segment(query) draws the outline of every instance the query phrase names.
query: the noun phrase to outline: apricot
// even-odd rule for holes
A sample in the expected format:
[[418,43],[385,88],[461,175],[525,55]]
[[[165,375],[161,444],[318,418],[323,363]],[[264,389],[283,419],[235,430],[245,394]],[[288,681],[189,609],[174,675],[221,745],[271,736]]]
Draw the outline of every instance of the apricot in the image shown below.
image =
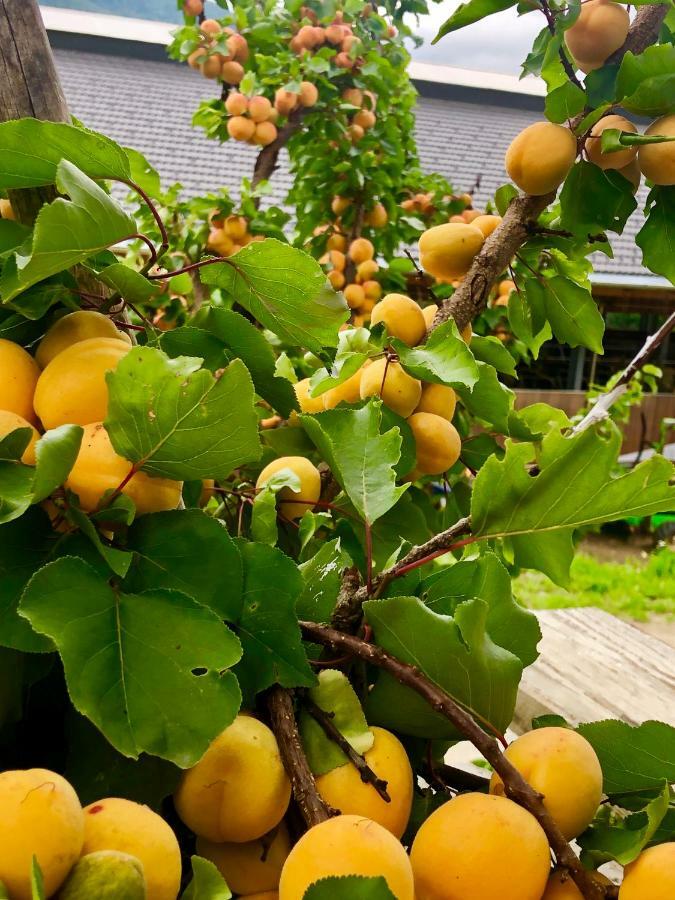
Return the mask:
[[438,310],[438,304],[429,304],[428,306],[424,307],[422,311],[424,317],[427,331],[431,326]]
[[62,317],[51,326],[36,349],[35,360],[43,370],[55,356],[72,345],[81,341],[92,338],[115,338],[130,345],[131,341],[127,334],[117,329],[116,324],[107,316],[97,311],[79,310]]
[[276,140],[278,134],[276,126],[270,121],[256,124],[253,138],[253,142],[260,146],[268,146]]
[[314,826],[300,838],[291,851],[282,870],[279,888],[279,900],[302,900],[308,888],[317,880],[332,876],[358,875],[369,877],[384,877],[393,895],[399,900],[414,900],[414,890],[412,870],[407,854],[398,840],[388,831],[376,822],[358,815],[340,815]]
[[416,441],[416,470],[420,473],[426,475],[436,475],[447,471],[459,458],[461,451],[461,440],[458,433],[452,424],[445,418],[430,412],[416,412],[407,419]]
[[357,276],[363,281],[371,279],[379,270],[378,264],[372,259],[368,259],[358,265],[356,270]]
[[281,115],[286,116],[294,110],[298,104],[299,98],[298,94],[279,87],[275,94],[274,106]]
[[349,246],[349,257],[357,265],[367,260],[373,259],[374,255],[374,246],[367,238],[356,238]]
[[222,63],[220,76],[225,83],[232,85],[238,85],[244,77],[245,71],[241,63],[235,60],[227,60]]
[[624,7],[609,0],[589,0],[582,5],[579,16],[573,25],[564,33],[566,45],[578,68],[587,73],[602,66],[609,57],[625,43],[630,24],[628,12]]
[[474,209],[467,209],[462,213],[462,217],[465,222],[471,223],[478,219],[482,217],[483,214],[478,210]]
[[248,98],[243,93],[237,92],[231,92],[227,97],[225,101],[225,107],[228,113],[232,116],[242,116],[248,111]]
[[99,900],[146,900],[146,884],[142,863],[134,856],[114,850],[102,850],[82,856],[72,870],[58,895],[59,900],[88,900],[93,897]]
[[198,854],[214,863],[230,888],[235,894],[244,895],[276,890],[278,886],[283,865],[290,852],[291,844],[286,826],[282,821],[274,833],[252,841],[236,843],[232,842],[214,843],[201,837],[197,839],[196,848]]
[[373,309],[371,320],[372,325],[383,322],[389,335],[399,339],[409,346],[414,346],[420,342],[426,333],[426,324],[421,307],[412,299],[402,294],[390,293],[385,296]]
[[382,203],[376,203],[374,207],[366,214],[366,221],[369,226],[376,228],[381,228],[387,225],[388,221],[388,214],[386,209]]
[[344,290],[344,297],[351,309],[357,309],[362,305],[365,299],[365,293],[363,287],[357,284],[348,284]]
[[361,127],[365,132],[374,126],[376,122],[376,116],[371,110],[362,109],[353,116],[352,123]]
[[248,110],[250,118],[256,123],[266,121],[272,110],[272,105],[268,98],[260,95],[256,95],[249,100],[249,106]]
[[[218,843],[227,842],[242,843],[258,839],[276,826],[284,816],[290,799],[291,786],[283,766],[274,734],[266,725],[251,716],[240,714],[211,744],[205,754],[195,766],[184,772],[174,795],[174,801],[179,817],[199,836]],[[287,457],[283,465],[276,468],[289,467]]]
[[46,897],[56,892],[77,860],[82,849],[85,827],[82,808],[74,789],[62,776],[45,769],[4,771],[0,775],[0,881],[4,884],[13,900],[32,900],[31,871],[33,855],[37,859],[43,874]]
[[416,900],[504,900],[540,900],[548,878],[550,865],[550,850],[544,831],[531,814],[507,798],[475,793],[465,793],[445,803],[431,814],[421,826],[413,842],[410,856],[415,879]]
[[346,281],[345,276],[341,271],[337,270],[333,270],[328,273],[328,279],[335,291],[340,290],[344,287]]
[[[271,477],[279,471],[287,468],[292,470],[300,480],[300,489],[299,494],[290,487],[284,487],[277,494],[277,501],[279,512],[289,519],[300,519],[304,513],[311,510],[319,499],[321,491],[321,477],[318,469],[306,457],[292,456],[286,456],[275,460],[268,464],[261,472],[256,483],[256,488],[262,488]],[[320,405],[319,409],[323,412],[323,405],[322,398],[315,398]],[[303,502],[293,502],[298,495]]]
[[357,372],[339,385],[325,392],[321,397],[324,409],[332,409],[342,402],[351,404],[356,403],[361,399],[360,392],[361,377],[364,367],[368,365],[367,361]]
[[306,81],[302,81],[300,85],[299,99],[301,107],[308,108],[315,106],[319,98],[319,93],[316,85],[311,82]]
[[0,409],[15,413],[32,424],[37,421],[34,413],[33,403],[36,387],[40,374],[39,368],[32,356],[18,344],[5,339],[0,339]]
[[181,860],[180,849],[175,834],[165,820],[146,806],[121,798],[106,798],[91,804],[84,809],[85,826],[82,856],[102,850],[115,850],[136,857],[142,864],[146,882],[147,900],[176,900],[181,881]]
[[188,65],[195,70],[199,70],[203,61],[206,57],[206,51],[204,47],[199,47],[188,55],[187,60]]
[[[564,870],[556,869],[550,874],[546,889],[541,900],[583,900],[583,896],[568,872]],[[603,885],[608,885],[611,883],[604,875],[596,872],[591,875],[592,880]]]
[[0,409],[0,440],[17,429],[24,428],[29,428],[32,433],[30,441],[23,453],[20,461],[26,465],[34,466],[36,463],[35,446],[40,436],[36,429],[27,420],[15,413],[10,411]]
[[327,249],[331,250],[334,249],[344,252],[347,250],[347,237],[343,234],[339,232],[335,232],[328,237],[326,245]]
[[301,413],[306,413],[311,414],[323,411],[323,401],[322,396],[315,397],[311,396],[310,378],[305,378],[294,384],[293,386],[296,397]]
[[616,129],[637,134],[637,129],[635,125],[623,116],[617,115],[610,115],[602,118],[594,125],[589,136],[585,142],[585,150],[590,161],[602,169],[621,169],[627,166],[636,158],[638,150],[637,146],[627,147],[622,150],[614,152],[603,152],[601,146],[601,136],[604,131],[610,129]]
[[[78,455],[65,483],[66,487],[78,495],[81,508],[88,512],[95,511],[106,491],[116,489],[129,474],[132,463],[116,454],[104,425],[100,421],[86,425]],[[182,482],[161,478],[154,478],[139,470],[125,485],[122,492],[134,502],[138,515],[177,508],[181,500]]]
[[[210,230],[207,242],[207,248],[220,256],[230,256],[234,251],[234,243],[231,237],[225,232],[224,228],[216,228]],[[251,122],[246,119],[242,121]]]
[[644,850],[635,861],[626,866],[624,870],[624,879],[619,891],[619,900],[671,900],[675,894],[675,841],[658,845]]
[[556,190],[565,179],[573,165],[577,154],[577,143],[574,134],[564,126],[548,122],[537,122],[527,127],[516,136],[507,150],[505,158],[505,167],[509,176],[520,189],[531,195],[543,195]]
[[228,119],[227,124],[227,130],[230,137],[236,140],[245,141],[252,139],[256,129],[255,121],[240,115],[235,115]]
[[438,278],[451,279],[464,275],[469,271],[474,258],[480,250],[484,241],[483,233],[472,224],[446,223],[431,228],[424,232],[419,239],[420,264],[425,271]]
[[0,219],[15,220],[15,215],[13,209],[9,200],[4,198],[0,198]]
[[203,0],[184,0],[183,9],[186,15],[195,16],[201,15],[204,9]]
[[[640,170],[645,177],[657,185],[675,185],[675,142],[666,142],[640,146],[637,157]],[[660,135],[670,137],[675,137],[675,113],[660,118],[653,122],[645,131],[645,135]]]
[[501,216],[484,214],[480,214],[472,219],[472,224],[482,232],[485,238],[489,237],[496,229],[501,224],[502,220]]
[[514,281],[510,280],[503,280],[499,283],[498,290],[499,295],[507,296],[508,297],[512,292],[516,290],[516,285]]
[[[598,808],[602,795],[602,771],[596,754],[589,742],[578,733],[567,728],[547,727],[528,732],[511,743],[505,753],[508,760],[515,766],[534,789],[543,795],[544,803],[568,841],[575,838],[590,824]],[[503,794],[503,784],[496,772],[491,778],[490,789],[492,794]]]
[[351,201],[349,198],[338,195],[336,195],[331,202],[331,210],[335,216],[340,216],[351,206]]
[[363,104],[364,96],[362,91],[357,88],[346,88],[342,93],[342,100],[347,103],[360,108]]
[[329,260],[333,267],[339,271],[344,271],[346,263],[346,258],[345,254],[341,251],[337,250],[330,250],[328,256],[329,254]]
[[208,56],[203,60],[200,66],[200,69],[203,76],[208,79],[215,79],[220,78],[224,61],[224,57],[220,54],[216,53]]
[[347,133],[352,143],[356,143],[362,139],[365,134],[365,130],[359,124],[351,123],[347,129]]
[[242,63],[247,61],[249,56],[249,50],[248,43],[245,37],[238,33],[234,33],[227,39],[226,44],[229,52],[236,62]]
[[398,362],[390,362],[387,366],[387,360],[383,358],[373,362],[370,366],[362,371],[362,375],[360,387],[360,395],[363,400],[371,396],[379,396],[388,407],[403,418],[409,417],[418,404],[421,396],[421,382],[406,373]]
[[319,793],[328,804],[343,813],[363,816],[376,822],[388,830],[397,838],[401,838],[407,826],[411,811],[413,794],[413,775],[408,756],[402,744],[390,731],[377,727],[371,727],[374,738],[373,746],[364,754],[366,762],[376,775],[386,781],[390,802],[383,800],[371,785],[363,782],[356,767],[350,762],[316,778],[316,782]]
[[628,180],[632,184],[634,194],[640,186],[642,176],[637,157],[627,166],[618,170],[619,174]]
[[107,416],[108,396],[106,374],[115,369],[119,361],[131,349],[129,345],[115,338],[97,337],[80,341],[61,351],[44,369],[37,382],[34,399],[34,408],[46,429],[51,429],[67,423],[85,425],[102,420]]
[[201,32],[208,37],[214,38],[220,35],[222,30],[220,25],[216,19],[205,19],[199,27]]
[[247,221],[244,216],[230,215],[224,220],[223,229],[228,236],[234,240],[240,240],[244,238],[247,232]]
[[422,386],[422,392],[420,401],[415,410],[415,414],[420,413],[429,413],[451,421],[453,417],[456,406],[457,399],[455,391],[450,387],[445,385],[432,383],[424,383]]
[[367,280],[362,283],[365,296],[367,301],[371,301],[374,303],[380,299],[382,291],[381,285],[376,280]]

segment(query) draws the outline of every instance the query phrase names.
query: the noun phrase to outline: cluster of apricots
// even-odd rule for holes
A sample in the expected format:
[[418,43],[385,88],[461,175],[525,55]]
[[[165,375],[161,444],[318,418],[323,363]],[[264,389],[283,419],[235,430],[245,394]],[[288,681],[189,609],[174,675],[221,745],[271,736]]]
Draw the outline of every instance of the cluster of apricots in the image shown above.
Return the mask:
[[[69,313],[56,321],[41,340],[33,357],[17,343],[0,339],[0,438],[19,428],[30,429],[30,440],[22,456],[22,463],[35,466],[40,432],[68,424],[81,425],[84,430],[81,446],[75,463],[64,486],[75,493],[84,511],[93,512],[99,507],[107,491],[113,491],[125,481],[122,492],[133,500],[139,514],[177,507],[181,499],[182,483],[150,476],[139,471],[126,481],[132,466],[115,452],[103,422],[107,415],[108,395],[106,376],[132,348],[128,335],[120,330],[110,318],[98,312],[85,310]],[[50,513],[55,512],[54,505],[48,500]]]
[[200,45],[190,53],[187,60],[190,67],[199,70],[203,76],[209,79],[219,80],[230,85],[238,85],[245,73],[243,64],[248,60],[249,48],[245,37],[229,27],[223,28],[215,19],[205,19],[200,25]]
[[240,92],[230,92],[225,101],[225,106],[229,116],[227,124],[228,135],[233,139],[260,146],[269,146],[278,136],[277,123],[281,117],[287,117],[298,108],[310,108],[318,102],[318,90],[312,82],[302,80],[298,93],[281,88],[276,91],[273,102],[263,95],[255,94],[249,97]]
[[264,236],[251,234],[248,228],[248,221],[246,217],[234,214],[225,217],[215,214],[210,221],[210,229],[207,241],[207,249],[215,253],[219,256],[228,257],[234,255],[243,247],[251,243],[264,240]]
[[[414,777],[405,749],[396,736],[382,728],[372,727],[373,744],[364,756],[373,773],[387,783],[388,803],[366,782],[350,761],[316,778],[318,793],[338,814],[307,830],[294,844],[285,820],[292,791],[273,732],[255,716],[242,713],[214,740],[198,763],[183,773],[173,799],[178,816],[197,835],[196,852],[213,863],[235,895],[252,900],[301,900],[310,886],[323,878],[341,876],[383,877],[396,900],[463,900],[498,897],[502,900],[579,900],[582,895],[567,872],[551,867],[551,852],[544,830],[530,813],[505,796],[502,781],[493,774],[488,793],[466,792],[442,804],[425,820],[407,848],[402,841],[411,813]],[[67,900],[176,900],[181,878],[181,855],[176,837],[166,822],[148,808],[123,798],[105,798],[82,809],[72,785],[53,771],[34,769],[0,774],[0,877],[12,900],[31,900],[30,866],[34,855],[43,871],[46,896]],[[580,734],[567,728],[547,727],[525,734],[511,743],[505,755],[542,798],[548,811],[568,841],[575,838],[591,823],[602,797],[602,773],[594,749]],[[675,842],[649,848],[625,869],[618,900],[670,900],[675,894]],[[610,883],[599,873],[594,874],[599,884]]]
[[338,11],[331,22],[325,26],[321,25],[315,12],[307,7],[301,7],[301,20],[306,20],[307,24],[299,25],[296,31],[290,40],[289,46],[292,51],[300,56],[308,54],[325,45],[332,47],[336,52],[332,60],[336,67],[350,70],[361,64],[362,60],[358,55],[362,45],[360,38],[354,34],[352,26],[344,20],[343,12]]
[[359,108],[351,116],[347,130],[348,136],[352,143],[356,143],[362,139],[367,131],[374,127],[377,120],[375,115],[376,103],[376,95],[370,91],[364,91],[355,87],[348,87],[342,93],[342,100],[352,106]]
[[[380,267],[374,259],[374,246],[367,238],[357,238],[347,245],[347,237],[337,232],[329,237],[328,242],[331,246],[319,262],[328,267],[328,279],[335,290],[342,290],[345,298],[357,318],[357,324],[362,324],[372,311],[375,304],[381,297],[381,287],[376,278]],[[352,280],[347,284],[348,271]],[[340,202],[343,198],[334,198]],[[335,245],[344,248],[339,250]]]

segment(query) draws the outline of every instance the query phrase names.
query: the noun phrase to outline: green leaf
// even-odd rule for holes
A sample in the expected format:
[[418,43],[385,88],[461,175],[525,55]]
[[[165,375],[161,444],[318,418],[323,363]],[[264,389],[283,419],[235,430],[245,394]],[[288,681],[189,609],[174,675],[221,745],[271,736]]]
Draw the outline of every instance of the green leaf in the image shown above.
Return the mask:
[[128,532],[127,547],[134,552],[135,562],[124,583],[124,591],[136,594],[149,589],[158,588],[179,591],[211,610],[222,620],[235,615],[241,602],[243,583],[242,564],[239,551],[221,522],[196,509],[166,511],[145,515],[135,521]]
[[45,566],[33,576],[23,595],[20,609],[36,630],[51,637],[61,653],[70,697],[76,709],[89,718],[121,753],[136,758],[142,751],[167,759],[182,767],[191,766],[202,756],[212,739],[234,719],[241,701],[236,679],[229,669],[242,657],[238,640],[214,613],[179,592],[158,588],[138,594],[126,594],[112,586],[83,560],[67,556]]
[[[276,493],[266,485],[263,489],[257,493],[254,499],[251,511],[251,539],[258,543],[275,546],[278,539],[277,520]],[[295,476],[295,483],[299,486],[299,480]],[[297,486],[295,493],[299,493]]]
[[604,792],[611,797],[639,791],[660,790],[663,782],[675,783],[675,728],[662,722],[648,721],[638,726],[632,726],[617,719],[579,725],[577,731],[590,742],[599,758],[603,772]]
[[214,335],[202,328],[187,325],[178,327],[157,335],[157,346],[170,357],[175,358],[183,356],[200,358],[202,362],[202,367],[214,373],[222,369],[231,361],[232,357],[227,351],[223,342]]
[[0,123],[0,155],[2,159],[2,168],[0,172],[0,188],[7,189],[33,187],[55,183],[57,179],[57,170],[62,160],[70,162],[92,179],[104,179],[127,180],[130,175],[129,161],[124,150],[110,139],[98,133],[68,124],[42,121],[32,117]]
[[675,110],[675,48],[670,42],[648,47],[642,54],[636,55],[629,51],[623,56],[616,83],[616,95],[621,101],[621,106],[633,112],[652,117],[664,115]]
[[400,362],[407,372],[417,378],[454,387],[461,386],[471,388],[478,379],[478,370],[471,351],[460,336],[455,321],[450,320],[434,330],[426,343],[417,347],[409,347],[399,340],[395,339],[391,342],[400,358]]
[[614,170],[603,170],[591,163],[583,161],[577,162],[566,179],[560,195],[561,213],[561,226],[582,237],[600,231],[609,230],[621,234],[629,217],[637,207],[630,182]]
[[440,28],[432,43],[436,43],[446,35],[476,22],[490,15],[510,8],[516,5],[517,0],[470,0],[461,4]]
[[573,552],[572,536],[575,529],[632,516],[644,516],[672,508],[675,501],[675,485],[669,484],[673,474],[673,465],[658,454],[641,463],[628,473],[617,477],[613,474],[621,444],[621,433],[612,424],[607,437],[591,426],[573,437],[564,437],[557,431],[550,432],[543,440],[537,461],[539,472],[533,476],[527,468],[535,456],[532,445],[507,442],[503,460],[490,459],[479,472],[474,483],[471,514],[473,534],[485,538],[508,538],[513,548],[516,565],[542,570],[559,584],[566,585]]
[[396,900],[395,896],[389,888],[387,881],[383,876],[372,877],[354,876],[332,876],[320,879],[312,884],[303,895],[303,900]]
[[72,505],[66,513],[66,520],[77,527],[85,538],[89,540],[111,571],[122,578],[126,575],[132,560],[132,555],[128,552],[112,547],[102,539],[92,520],[81,510]]
[[520,424],[519,415],[515,410],[515,393],[498,380],[496,371],[492,366],[482,362],[477,362],[479,377],[471,392],[462,388],[457,388],[457,392],[464,406],[470,414],[493,426],[493,430],[525,440],[532,439],[532,434]]
[[0,255],[4,254],[8,251],[13,249],[23,243],[26,238],[30,233],[30,228],[16,221],[7,219],[0,219]]
[[551,122],[562,123],[573,118],[583,110],[586,104],[586,96],[583,90],[577,85],[567,79],[565,82],[548,93],[545,100],[545,115]]
[[[476,598],[460,603],[452,617],[438,614],[413,597],[393,597],[383,600],[371,600],[364,604],[366,619],[373,629],[375,643],[401,660],[416,666],[433,681],[461,703],[470,707],[500,731],[504,730],[512,719],[522,667],[519,658],[494,643],[487,633],[488,604]],[[435,712],[421,697],[386,673],[380,673],[366,703],[368,721],[401,733],[428,739],[458,739],[458,735],[447,719]]]
[[601,135],[601,149],[603,153],[609,153],[616,152],[623,149],[628,146],[638,146],[675,141],[675,137],[669,137],[655,134],[651,135],[621,131],[620,129],[604,129]]
[[193,877],[182,896],[182,900],[230,900],[232,894],[215,864],[208,860],[193,854],[191,860]]
[[43,875],[36,856],[33,856],[31,870],[31,896],[32,900],[45,900],[46,897],[44,887]]
[[145,304],[159,293],[159,286],[147,279],[137,271],[122,263],[114,263],[97,272],[96,277],[115,291],[119,292],[124,299],[134,304]]
[[548,320],[554,335],[561,342],[566,343],[571,347],[584,346],[598,354],[603,354],[602,338],[604,333],[604,320],[589,289],[564,276],[556,275],[541,282],[531,283],[528,290],[540,292]]
[[5,302],[12,299],[32,285],[81,262],[97,252],[115,244],[134,234],[136,230],[134,220],[98,185],[65,159],[58,164],[55,183],[60,193],[68,195],[70,200],[60,197],[41,208],[31,237],[8,258],[0,280],[0,294]]
[[397,486],[394,468],[401,455],[401,436],[398,427],[381,433],[382,412],[380,401],[371,401],[360,409],[340,408],[327,411],[317,416],[304,415],[300,417],[302,425],[330,467],[334,476],[345,492],[363,520],[371,524],[393,507],[408,486]]
[[160,177],[158,173],[145,157],[137,150],[130,148],[123,148],[127,157],[130,170],[131,181],[152,197],[158,197],[161,192],[161,186]]
[[317,369],[311,378],[310,385],[313,396],[319,396],[329,390],[343,383],[357,372],[369,357],[381,353],[384,344],[383,340],[376,340],[369,330],[361,327],[347,329],[339,333],[337,351],[336,355],[330,370],[323,368]]
[[38,441],[36,445],[36,457],[35,476],[33,484],[33,502],[37,503],[49,496],[56,488],[63,484],[74,464],[79,451],[83,433],[83,429],[77,425],[62,425],[45,433]]
[[498,213],[503,216],[514,198],[518,196],[518,191],[512,184],[508,183],[501,186],[495,193],[495,203]]
[[486,363],[492,366],[499,372],[509,375],[513,377],[517,377],[515,365],[515,359],[501,341],[497,338],[492,336],[483,337],[478,335],[474,335],[471,340],[471,352],[475,359]]
[[109,404],[106,426],[115,450],[153,475],[182,480],[213,477],[225,479],[237,466],[259,459],[260,449],[256,416],[253,406],[253,387],[248,371],[240,360],[235,360],[215,379],[209,371],[200,368],[200,360],[186,357],[171,359],[157,349],[135,346],[120,362],[114,372],[108,374]]
[[339,539],[323,543],[316,555],[299,566],[305,584],[296,604],[296,611],[299,619],[325,623],[329,622],[341,587],[341,574],[347,563]]
[[339,326],[348,319],[348,309],[342,297],[331,288],[321,267],[312,257],[300,250],[274,239],[249,244],[229,260],[202,268],[200,272],[203,283],[225,289],[262,324],[283,340],[317,353],[324,347],[336,347]]
[[662,275],[675,284],[675,254],[672,250],[675,246],[675,186],[653,188],[649,197],[649,207],[646,221],[636,237],[636,243],[641,248],[643,265],[653,272]]

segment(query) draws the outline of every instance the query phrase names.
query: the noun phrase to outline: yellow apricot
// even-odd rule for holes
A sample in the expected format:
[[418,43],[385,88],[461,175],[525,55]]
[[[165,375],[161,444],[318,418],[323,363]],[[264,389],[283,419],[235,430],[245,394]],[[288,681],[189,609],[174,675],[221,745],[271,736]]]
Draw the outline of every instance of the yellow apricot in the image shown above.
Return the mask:
[[415,880],[416,900],[504,900],[540,900],[548,877],[550,865],[549,846],[543,829],[529,812],[506,798],[467,792],[447,802],[429,816],[418,831],[411,849],[411,859]]
[[[660,143],[643,145],[638,150],[638,164],[643,175],[657,185],[675,185],[675,142]],[[645,131],[645,135],[660,135],[670,137],[675,137],[675,113],[660,118],[653,122]]]
[[627,166],[636,158],[638,150],[637,146],[630,147],[614,152],[603,152],[601,146],[601,136],[604,131],[610,129],[618,129],[625,132],[638,133],[635,125],[623,116],[617,115],[610,115],[602,118],[594,125],[589,136],[585,142],[585,149],[590,161],[604,170],[613,169],[621,169]]
[[4,198],[0,198],[0,219],[4,219],[13,220],[16,218],[13,209],[9,200]]
[[425,271],[438,278],[451,279],[462,276],[468,272],[474,258],[480,250],[484,241],[483,233],[472,224],[447,223],[430,228],[424,232],[419,239],[420,264]]
[[341,216],[350,206],[352,202],[350,198],[336,195],[331,202],[331,210],[335,216]]
[[42,871],[46,896],[52,896],[58,889],[79,857],[83,844],[85,824],[81,805],[73,788],[62,776],[45,769],[6,771],[0,774],[0,881],[4,884],[13,900],[30,900],[33,896],[30,883],[32,859],[36,857]]
[[423,383],[421,398],[415,410],[415,413],[425,412],[439,416],[450,421],[452,420],[456,406],[457,397],[455,392],[452,388],[445,385],[430,383]]
[[235,246],[234,242],[230,236],[225,232],[224,228],[211,228],[207,241],[207,248],[218,255],[223,257],[230,256],[234,252]]
[[618,170],[619,174],[628,180],[631,184],[633,189],[634,194],[640,186],[642,176],[637,157],[627,166]]
[[17,414],[31,423],[36,423],[36,419],[33,404],[34,396],[40,372],[38,365],[33,358],[20,345],[5,339],[0,339],[0,408]]
[[624,879],[619,891],[619,900],[667,900],[671,900],[675,895],[675,841],[654,846],[643,851],[636,860],[625,867],[624,872]]
[[308,108],[316,105],[319,95],[318,89],[314,83],[306,81],[301,81],[299,96],[301,106]]
[[374,246],[367,238],[356,238],[349,246],[349,255],[352,261],[357,265],[369,259],[372,259],[374,255]]
[[516,285],[514,281],[510,280],[503,280],[499,283],[498,290],[499,295],[503,295],[508,297],[510,293],[516,290]]
[[223,81],[231,85],[238,85],[243,79],[245,72],[244,67],[237,60],[225,60],[222,64],[220,75]]
[[413,795],[413,775],[408,756],[402,744],[390,731],[377,727],[371,727],[374,738],[373,746],[364,754],[366,762],[376,775],[386,781],[390,802],[383,800],[372,785],[363,782],[357,769],[352,763],[346,763],[317,778],[316,782],[319,793],[328,804],[344,814],[361,815],[378,823],[400,839],[406,829],[410,815]]
[[282,820],[275,832],[250,842],[235,842],[214,843],[198,836],[196,848],[198,854],[214,863],[230,888],[234,893],[246,895],[275,890],[278,886],[282,868],[291,848],[288,831]]
[[360,394],[360,386],[363,369],[368,363],[366,362],[355,374],[339,385],[325,392],[321,397],[324,409],[332,409],[342,402],[351,403],[356,403],[361,399]]
[[260,146],[268,146],[276,140],[278,133],[276,126],[270,121],[257,123],[255,127],[255,132],[253,136],[253,142]]
[[115,850],[135,856],[142,864],[146,882],[147,900],[176,900],[181,882],[181,853],[176,836],[166,821],[148,807],[123,798],[105,798],[85,807],[85,831],[82,855],[104,850]]
[[272,105],[268,98],[260,95],[252,97],[249,101],[248,112],[252,121],[256,123],[262,122],[267,120],[272,110]]
[[378,301],[380,299],[382,290],[381,285],[376,280],[365,280],[362,285],[366,300],[370,300],[374,302]]
[[374,126],[376,121],[376,116],[371,110],[361,109],[354,116],[352,122],[363,129],[364,131],[368,130]]
[[362,816],[352,815],[339,815],[313,827],[295,844],[282,870],[279,888],[279,900],[302,900],[308,888],[319,879],[334,876],[358,875],[369,877],[384,877],[393,895],[399,900],[414,900],[413,876],[409,859],[401,844],[391,833],[377,823]]
[[347,237],[343,234],[339,232],[335,232],[327,238],[326,246],[328,250],[339,250],[343,252],[347,251]]
[[344,270],[346,263],[346,256],[342,251],[336,250],[330,250],[328,254],[330,263],[332,264],[333,268],[341,272]]
[[[279,512],[288,519],[300,519],[304,513],[313,509],[315,504],[319,500],[321,491],[321,477],[318,469],[306,457],[286,456],[277,459],[268,464],[261,472],[256,483],[256,488],[262,488],[273,475],[285,468],[291,469],[300,479],[300,489],[299,494],[288,487],[282,488],[277,495],[277,503]],[[323,402],[321,397],[314,399],[319,402],[321,411],[323,411]],[[302,498],[302,502],[294,502],[296,497]]]
[[35,355],[36,362],[43,369],[62,351],[74,344],[87,339],[96,338],[115,338],[130,346],[131,342],[127,334],[117,329],[115,323],[108,317],[96,311],[80,310],[68,314],[64,316],[51,326],[38,346]]
[[374,260],[370,259],[359,264],[356,269],[357,275],[362,281],[366,281],[372,278],[379,270],[378,264]]
[[228,236],[233,240],[237,240],[241,241],[247,234],[247,220],[244,216],[230,215],[223,221],[223,229]]
[[416,446],[416,470],[420,473],[426,475],[440,474],[447,471],[459,458],[461,451],[461,439],[453,425],[445,418],[430,412],[417,412],[409,417],[408,422],[415,438]]
[[[86,425],[76,461],[64,485],[78,495],[81,508],[88,512],[96,510],[105,492],[116,489],[128,475],[133,464],[116,454],[102,421]],[[125,485],[122,492],[134,502],[138,515],[177,508],[181,499],[182,483],[162,478],[154,478],[139,470]]]
[[358,284],[349,284],[344,289],[343,294],[350,308],[357,309],[362,305],[365,299],[365,292],[362,286]]
[[422,311],[424,317],[427,330],[431,327],[436,314],[438,310],[438,304],[429,304],[428,306],[424,307]]
[[[550,874],[546,889],[541,900],[583,900],[583,896],[573,880],[566,870],[556,869]],[[609,885],[611,882],[603,874],[595,872],[590,875],[593,881],[603,885]]]
[[465,222],[472,223],[483,215],[479,210],[473,209],[467,209],[463,211],[462,216]]
[[343,101],[357,107],[361,107],[364,99],[363,92],[356,88],[347,88],[342,93],[342,97]]
[[362,371],[360,390],[360,395],[362,399],[378,395],[388,407],[403,418],[410,416],[419,402],[421,395],[421,385],[420,381],[407,374],[398,362],[388,362],[384,357],[373,362],[370,366]]
[[248,111],[248,98],[242,93],[234,91],[228,94],[225,103],[226,111],[232,116],[242,116]]
[[196,834],[214,842],[246,842],[255,840],[273,829],[283,818],[289,803],[291,786],[283,766],[274,734],[265,724],[251,716],[240,714],[211,744],[205,754],[195,766],[184,772],[174,795],[174,802],[179,816]]
[[402,294],[392,293],[387,295],[374,307],[371,317],[371,324],[384,323],[388,334],[393,337],[398,338],[409,346],[414,346],[420,342],[426,333],[426,324],[421,307],[412,299]]
[[34,402],[35,411],[47,430],[67,423],[84,425],[104,420],[107,414],[108,400],[107,373],[114,371],[121,358],[129,352],[131,346],[115,338],[103,338],[97,337],[80,341],[61,351],[47,366],[39,377],[35,391]]
[[501,216],[484,214],[480,214],[472,219],[472,224],[482,232],[485,238],[489,237],[496,229],[501,224],[502,220]]
[[[534,789],[543,795],[544,804],[568,840],[575,838],[590,824],[598,808],[602,795],[602,771],[596,754],[589,742],[578,733],[567,728],[547,727],[528,732],[511,743],[504,754]],[[490,791],[494,794],[503,794],[503,784],[496,772],[491,778]]]
[[378,202],[374,206],[366,215],[366,223],[370,226],[376,228],[381,228],[387,225],[388,221],[388,214],[386,209],[383,204]]
[[333,289],[337,291],[342,289],[344,287],[346,280],[344,275],[341,271],[334,269],[328,273],[327,277]]
[[507,150],[505,158],[505,167],[509,176],[521,190],[532,195],[543,195],[556,190],[565,179],[573,165],[577,152],[576,138],[571,130],[561,125],[548,122],[537,122],[527,127],[516,136]]
[[310,378],[305,378],[293,385],[293,386],[301,413],[306,413],[311,414],[323,411],[324,408],[322,396],[311,397]]
[[568,49],[578,67],[586,73],[601,67],[607,58],[624,44],[629,30],[630,20],[627,10],[617,3],[606,0],[587,0],[581,7],[580,13],[574,24],[565,33],[565,40]]
[[34,466],[36,463],[35,446],[40,436],[36,429],[27,420],[15,413],[10,411],[0,409],[0,440],[17,429],[24,428],[30,428],[32,433],[30,441],[21,457],[21,462],[27,465]]
[[230,137],[236,140],[244,141],[248,141],[252,139],[256,131],[255,122],[252,118],[246,118],[241,115],[235,115],[228,119],[227,124],[227,130]]

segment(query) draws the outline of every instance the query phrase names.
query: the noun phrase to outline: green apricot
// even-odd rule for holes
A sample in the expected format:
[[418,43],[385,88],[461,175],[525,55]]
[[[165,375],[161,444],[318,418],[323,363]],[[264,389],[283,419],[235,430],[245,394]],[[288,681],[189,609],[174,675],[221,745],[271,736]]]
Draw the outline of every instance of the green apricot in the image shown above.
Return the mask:
[[142,864],[136,857],[122,852],[105,850],[93,852],[82,857],[73,868],[58,895],[58,900],[119,900],[146,900],[146,887]]

